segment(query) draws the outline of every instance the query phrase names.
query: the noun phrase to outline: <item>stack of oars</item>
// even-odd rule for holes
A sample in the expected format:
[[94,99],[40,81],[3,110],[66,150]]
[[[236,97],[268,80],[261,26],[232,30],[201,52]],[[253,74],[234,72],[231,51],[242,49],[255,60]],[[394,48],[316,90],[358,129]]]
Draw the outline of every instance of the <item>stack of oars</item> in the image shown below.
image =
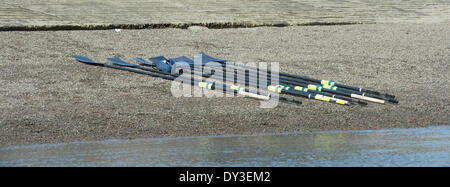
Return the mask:
[[[296,96],[344,105],[348,105],[354,103],[362,105],[367,105],[366,101],[382,104],[388,103],[399,104],[394,95],[343,84],[339,84],[332,80],[323,80],[281,72],[276,72],[265,69],[228,62],[224,60],[211,57],[201,52],[202,61],[198,64],[186,57],[180,57],[172,59],[167,59],[161,56],[157,57],[149,58],[152,62],[139,58],[133,58],[142,65],[133,64],[126,62],[118,58],[108,58],[114,65],[96,62],[86,57],[78,56],[74,56],[78,61],[92,65],[99,65],[112,68],[135,72],[177,81],[188,82],[206,89],[219,90],[226,92],[231,92],[253,98],[267,100],[271,98],[277,98],[284,102],[289,102],[299,104],[302,103],[295,99],[271,95],[260,89],[262,89],[280,94],[284,94]],[[217,62],[219,65],[208,66],[208,62]],[[271,84],[276,81],[280,84]],[[194,68],[198,65],[202,68]]]

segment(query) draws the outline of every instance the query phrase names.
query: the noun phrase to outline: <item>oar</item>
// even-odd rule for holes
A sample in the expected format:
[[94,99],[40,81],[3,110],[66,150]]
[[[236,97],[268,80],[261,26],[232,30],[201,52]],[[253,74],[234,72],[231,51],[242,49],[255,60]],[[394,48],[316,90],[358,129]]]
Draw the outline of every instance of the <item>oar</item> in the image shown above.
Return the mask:
[[[142,74],[148,75],[165,79],[170,80],[177,80],[185,82],[191,82],[191,85],[197,85],[200,87],[210,89],[214,89],[217,87],[229,88],[228,87],[232,88],[231,92],[243,95],[248,97],[257,99],[262,100],[269,100],[271,96],[269,95],[259,95],[254,93],[248,92],[241,90],[233,89],[233,86],[229,86],[225,84],[204,82],[195,78],[186,78],[180,77],[178,78],[174,76],[162,74],[158,72],[145,71],[114,65],[103,63],[96,62],[88,58],[89,57],[73,55],[76,60],[83,63],[91,65],[100,66],[132,72]],[[280,98],[280,100],[286,102],[290,102],[298,104],[302,103],[299,101],[286,98]],[[227,89],[223,89],[224,92],[231,91]]]

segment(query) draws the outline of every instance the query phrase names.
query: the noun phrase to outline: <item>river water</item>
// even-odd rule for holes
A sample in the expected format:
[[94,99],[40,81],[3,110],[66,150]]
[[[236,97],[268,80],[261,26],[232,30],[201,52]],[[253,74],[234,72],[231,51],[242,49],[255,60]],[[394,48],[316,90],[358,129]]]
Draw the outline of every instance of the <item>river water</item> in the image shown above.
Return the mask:
[[434,126],[425,128],[346,131],[328,131],[309,133],[281,134],[249,135],[202,137],[163,138],[154,138],[131,140],[114,140],[21,146],[0,147],[0,166],[446,166],[450,166],[450,126]]

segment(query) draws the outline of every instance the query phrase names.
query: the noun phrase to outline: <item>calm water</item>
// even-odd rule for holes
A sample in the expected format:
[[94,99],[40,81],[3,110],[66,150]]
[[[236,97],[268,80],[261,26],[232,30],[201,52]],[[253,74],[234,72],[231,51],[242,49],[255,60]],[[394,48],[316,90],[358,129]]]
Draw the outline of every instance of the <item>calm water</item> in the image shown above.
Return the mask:
[[450,166],[450,126],[437,126],[435,127],[408,129],[396,129],[353,131],[332,131],[312,133],[286,134],[277,134],[246,136],[193,137],[181,138],[156,138],[133,140],[116,140],[23,146],[0,147],[0,166]]

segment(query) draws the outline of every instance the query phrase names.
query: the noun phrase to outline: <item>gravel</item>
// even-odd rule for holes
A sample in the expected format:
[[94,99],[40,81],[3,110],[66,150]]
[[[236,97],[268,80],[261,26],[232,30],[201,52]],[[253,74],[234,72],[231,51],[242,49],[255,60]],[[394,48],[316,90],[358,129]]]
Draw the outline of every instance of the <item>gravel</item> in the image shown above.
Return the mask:
[[[433,125],[450,125],[449,96],[450,22],[424,24],[382,24],[326,26],[265,27],[229,29],[158,29],[130,30],[68,31],[0,32],[0,146],[110,139],[129,139],[151,137],[197,136],[232,134],[248,134],[334,130],[344,130],[423,127]],[[171,81],[118,70],[85,65],[77,62],[72,58],[73,54],[88,56],[97,61],[106,62],[106,58],[116,56],[133,63],[132,57],[148,57],[162,55],[168,57],[188,56],[192,58],[193,54],[202,51],[212,56],[238,62],[279,62],[281,71],[323,79],[330,79],[343,83],[394,94],[399,101],[399,105],[369,103],[368,107],[354,106],[345,106],[303,99],[303,106],[281,103],[274,109],[262,109],[258,101],[246,98],[173,98],[170,91]]]

